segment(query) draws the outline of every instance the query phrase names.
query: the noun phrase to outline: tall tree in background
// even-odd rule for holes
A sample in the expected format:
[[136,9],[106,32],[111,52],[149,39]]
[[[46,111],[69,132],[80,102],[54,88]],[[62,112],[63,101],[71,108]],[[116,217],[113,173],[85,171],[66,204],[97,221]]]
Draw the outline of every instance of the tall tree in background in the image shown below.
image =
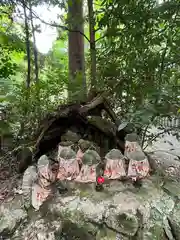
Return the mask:
[[27,83],[27,88],[31,87],[30,86],[31,76],[31,66],[30,51],[30,38],[29,27],[27,13],[27,7],[25,3],[25,1],[23,1],[22,4],[23,4],[24,16],[25,27],[26,43],[27,59],[28,67],[27,76],[26,85]]
[[35,75],[35,79],[36,83],[38,82],[39,74],[38,59],[38,52],[36,44],[35,29],[33,21],[33,16],[32,3],[33,2],[29,1],[30,18],[32,32],[33,42],[33,47],[34,59]]
[[[67,24],[62,20],[60,25],[39,17],[35,9],[37,5],[49,2],[57,5],[57,1],[31,1],[34,11],[29,14],[30,8],[29,2],[16,0],[11,1],[5,0],[0,1],[5,5],[0,7],[0,66],[1,100],[2,104],[11,106],[12,132],[16,132],[16,136],[29,132],[24,137],[32,135],[32,129],[38,128],[38,120],[49,112],[54,111],[58,105],[67,101],[65,89],[70,82],[69,95],[74,102],[82,99],[82,94],[86,93],[86,84],[84,70],[84,40],[88,39],[87,48],[90,41],[90,50],[85,53],[86,59],[89,63],[86,68],[87,73],[91,76],[86,80],[100,92],[106,93],[107,98],[120,117],[137,124],[150,125],[152,117],[176,114],[179,108],[180,63],[179,59],[180,41],[179,15],[180,9],[179,0],[164,1],[159,4],[154,0],[134,1],[122,1],[86,0],[88,6],[86,17],[88,23],[84,30],[87,35],[89,31],[89,40],[83,33],[83,21],[82,0],[64,1],[65,17],[68,13],[69,20]],[[33,51],[34,43],[33,32],[38,32],[38,26],[30,20],[35,19],[49,26],[59,29],[59,35],[48,54],[38,53],[39,72],[35,74],[39,84],[34,84],[33,77],[33,71],[38,69]],[[69,57],[66,49],[69,36]],[[13,21],[12,16],[18,16],[18,21]],[[27,63],[27,59],[31,66],[31,75]],[[39,91],[39,99],[36,89],[38,85]],[[31,87],[27,89],[24,82]],[[29,90],[29,98],[25,97]],[[68,1],[69,9],[65,8]],[[19,13],[16,8],[22,8]],[[88,100],[92,99],[89,93]],[[18,125],[23,131],[19,131]],[[23,7],[25,11],[23,16]]]
[[95,30],[95,22],[93,6],[93,0],[88,0],[88,10],[89,26],[90,43],[90,49],[91,65],[91,83],[91,88],[93,88],[96,83],[96,53]]
[[[76,94],[74,93],[78,92],[79,97],[81,94],[81,101],[86,95],[86,88],[85,67],[84,46],[84,38],[83,34],[84,30],[83,17],[83,0],[68,0],[68,21],[69,27],[71,30],[68,34],[68,42],[69,64],[69,97],[70,101]],[[72,88],[77,90],[72,92]],[[80,94],[79,96],[79,91],[80,89]]]

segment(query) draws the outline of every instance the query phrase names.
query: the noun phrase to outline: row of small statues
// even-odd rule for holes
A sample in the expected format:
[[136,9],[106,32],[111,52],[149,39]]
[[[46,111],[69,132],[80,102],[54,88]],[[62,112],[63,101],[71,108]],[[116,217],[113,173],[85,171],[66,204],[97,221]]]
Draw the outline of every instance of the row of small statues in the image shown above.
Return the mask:
[[[23,179],[22,189],[25,198],[29,198],[33,207],[38,210],[42,204],[48,197],[52,195],[52,184],[57,181],[74,181],[80,183],[93,183],[98,182],[98,184],[103,184],[105,179],[113,180],[127,177],[135,181],[147,177],[150,169],[148,160],[141,148],[138,142],[136,134],[129,134],[126,136],[124,156],[118,149],[113,149],[106,154],[104,168],[100,167],[102,162],[98,153],[94,150],[88,149],[84,152],[80,147],[76,153],[70,146],[66,147],[59,145],[56,159],[53,161],[45,155],[41,156],[36,166],[31,166],[25,171]],[[126,167],[125,160],[130,160],[127,169]]]

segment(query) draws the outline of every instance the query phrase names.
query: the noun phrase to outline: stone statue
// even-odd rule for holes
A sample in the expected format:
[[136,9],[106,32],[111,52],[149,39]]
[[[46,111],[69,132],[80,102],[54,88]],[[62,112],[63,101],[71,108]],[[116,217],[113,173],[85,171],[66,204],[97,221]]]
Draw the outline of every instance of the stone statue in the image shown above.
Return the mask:
[[129,159],[128,176],[129,177],[134,181],[139,180],[149,175],[150,167],[148,160],[146,156],[142,150],[141,146],[140,146],[137,134],[133,133],[131,134],[127,134],[125,140],[125,150],[124,155]]

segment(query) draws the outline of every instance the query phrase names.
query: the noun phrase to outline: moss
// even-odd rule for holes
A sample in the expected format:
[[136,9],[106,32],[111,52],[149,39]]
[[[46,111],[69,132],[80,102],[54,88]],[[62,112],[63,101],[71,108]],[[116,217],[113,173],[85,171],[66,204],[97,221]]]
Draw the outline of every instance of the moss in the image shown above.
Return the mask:
[[102,199],[104,200],[108,199],[114,195],[114,192],[107,191],[109,190],[107,189],[103,189],[103,191],[99,192],[98,193],[95,189],[95,184],[84,184],[79,187],[78,196],[80,196],[81,200],[83,198],[87,198],[91,200],[91,201],[95,200],[93,201],[101,201]]
[[147,240],[164,240],[168,239],[166,238],[164,230],[162,226],[158,225],[155,225],[151,227],[148,231],[144,233],[144,239]]
[[94,237],[92,233],[90,233],[86,227],[82,227],[77,224],[74,223],[68,220],[65,220],[63,223],[62,232],[58,235],[57,233],[56,236],[56,240],[95,240],[95,235]]
[[163,187],[164,191],[168,193],[170,195],[179,199],[180,199],[180,193],[179,182],[171,181],[167,181],[164,185]]
[[104,227],[100,230],[99,230],[96,236],[96,240],[115,240],[117,236],[117,233],[116,232],[109,229],[105,227]]
[[79,196],[81,199],[84,198],[85,198],[88,197],[86,198],[90,197],[91,197],[91,196],[90,192],[86,191],[80,191]]
[[91,235],[95,235],[98,229],[96,228],[98,227],[93,224],[89,222],[87,222],[87,221],[84,217],[82,213],[78,211],[73,212],[66,210],[62,212],[61,213],[61,218],[63,222],[70,221],[72,223],[77,224],[78,227],[84,229],[86,229],[86,232],[90,233]]
[[119,226],[118,228],[122,231],[119,231],[130,236],[136,235],[135,234],[137,231],[139,226],[138,219],[134,215],[127,213],[121,213],[123,214],[118,214],[116,217],[117,222]]

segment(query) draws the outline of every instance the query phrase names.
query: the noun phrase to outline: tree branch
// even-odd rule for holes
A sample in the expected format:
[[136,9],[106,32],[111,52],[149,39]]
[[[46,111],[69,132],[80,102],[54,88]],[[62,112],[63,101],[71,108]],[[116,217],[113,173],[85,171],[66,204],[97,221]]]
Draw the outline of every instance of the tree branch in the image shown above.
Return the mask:
[[[154,141],[160,136],[165,133],[169,133],[167,132],[174,130],[179,129],[179,127],[171,127],[167,129],[166,129],[163,131],[158,133],[154,136],[151,138],[149,142],[153,142]],[[145,147],[142,149],[145,150],[148,146],[150,144],[147,143]]]
[[106,37],[106,34],[98,38],[95,42],[96,42]]
[[[82,32],[78,30],[73,30],[68,28],[68,27],[54,23],[49,23],[40,18],[34,11],[32,11],[32,15],[37,19],[39,20],[43,23],[49,26],[54,27],[60,28],[67,31],[72,32],[76,32],[80,34],[90,43],[90,41],[88,37]],[[30,10],[28,6],[26,4],[26,8],[29,10]],[[19,2],[22,3],[22,1]]]

